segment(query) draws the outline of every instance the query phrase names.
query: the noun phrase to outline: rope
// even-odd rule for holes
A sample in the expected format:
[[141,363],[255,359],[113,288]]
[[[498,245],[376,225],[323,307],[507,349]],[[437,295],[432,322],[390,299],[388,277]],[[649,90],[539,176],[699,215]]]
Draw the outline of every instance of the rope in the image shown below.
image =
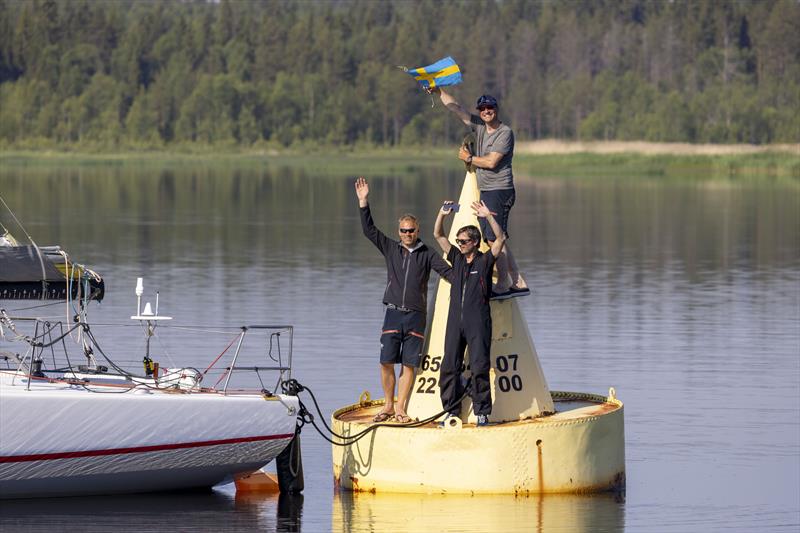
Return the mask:
[[230,343],[214,360],[203,372],[204,377],[207,373],[218,361],[231,347],[241,335],[241,333],[235,336]]
[[218,388],[217,387],[231,370],[231,368],[227,368],[222,374],[218,380],[214,385],[212,388],[214,389]]
[[[275,362],[281,364],[280,359],[281,359],[280,344],[280,332],[273,332],[269,338],[269,347],[268,356]],[[277,343],[278,360],[273,355],[273,338],[277,337]]]
[[[67,336],[76,329],[82,326],[88,328],[88,327],[83,324],[78,323],[74,326],[57,338],[48,343],[46,343],[33,339],[28,343],[32,346],[40,348],[46,348],[50,347],[59,342]],[[44,336],[50,333],[55,327],[52,328],[38,336],[35,338],[44,338]],[[45,326],[49,326],[48,322]]]
[[56,302],[52,302],[29,307],[8,309],[13,312],[22,311],[24,311],[34,309],[51,306],[60,305],[62,305],[61,304],[60,300]]
[[26,236],[31,242],[35,244],[32,238],[28,233],[20,221],[19,221],[14,213],[0,194],[0,201],[5,207],[8,211],[11,216]]
[[84,326],[86,335],[92,342],[92,343],[98,351],[109,364],[113,368],[122,375],[130,376],[134,376],[133,374],[123,369],[117,365],[106,355],[102,349],[91,331],[90,327],[86,323]]
[[[354,444],[374,431],[381,427],[404,428],[415,428],[424,426],[434,421],[448,412],[446,409],[425,419],[405,424],[381,423],[376,423],[353,435],[341,435],[332,430],[327,424],[314,394],[308,387],[302,385],[295,379],[290,379],[282,384],[282,389],[285,394],[297,396],[301,392],[306,391],[310,395],[317,413],[328,433],[345,442],[338,442],[333,440],[317,426],[314,415],[310,412],[303,402],[299,399],[300,409],[298,416],[298,424],[300,428],[307,423],[311,424],[324,440],[336,446],[348,446]],[[470,382],[456,403],[460,403],[469,392]]]

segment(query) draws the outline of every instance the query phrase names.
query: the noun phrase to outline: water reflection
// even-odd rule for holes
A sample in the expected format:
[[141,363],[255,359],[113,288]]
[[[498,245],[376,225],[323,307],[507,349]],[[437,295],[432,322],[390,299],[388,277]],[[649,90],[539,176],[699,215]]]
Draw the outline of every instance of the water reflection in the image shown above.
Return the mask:
[[624,530],[624,508],[622,496],[609,494],[587,495],[541,495],[526,497],[495,495],[387,494],[339,492],[333,497],[332,532],[354,532],[381,531],[404,532],[437,531],[504,533],[519,531],[531,532],[566,531],[577,533],[601,531],[615,532]]
[[[174,168],[94,165],[62,168],[6,166],[0,170],[0,192],[41,243],[59,243],[83,256],[88,254],[93,263],[122,260],[146,264],[153,262],[192,266],[201,261],[230,268],[251,265],[290,267],[313,264],[323,268],[352,264],[352,243],[360,237],[351,177],[310,173],[302,168],[185,166]],[[796,243],[800,240],[800,188],[796,182],[670,181],[651,179],[548,179],[520,180],[510,231],[520,258],[535,257],[538,264],[591,268],[598,264],[634,266],[657,271],[676,259],[693,279],[702,280],[703,271],[744,267],[768,268],[798,263]],[[416,212],[423,221],[422,235],[428,238],[439,202],[458,193],[464,175],[456,168],[446,171],[415,169],[401,175],[374,176],[370,200],[377,225],[390,228],[399,212]]]
[[230,492],[223,489],[194,492],[173,492],[92,497],[56,498],[17,500],[0,500],[0,531],[60,531],[69,523],[87,533],[129,530],[133,527],[145,531],[249,531],[258,530],[291,533],[302,531],[303,496],[255,493],[238,494],[234,497]]
[[[235,498],[235,507],[237,511],[268,518],[275,516],[274,526],[268,529],[283,533],[294,533],[302,531],[302,519],[304,498],[303,494],[267,494],[256,492],[237,492]],[[250,527],[257,527],[261,524],[254,524]]]

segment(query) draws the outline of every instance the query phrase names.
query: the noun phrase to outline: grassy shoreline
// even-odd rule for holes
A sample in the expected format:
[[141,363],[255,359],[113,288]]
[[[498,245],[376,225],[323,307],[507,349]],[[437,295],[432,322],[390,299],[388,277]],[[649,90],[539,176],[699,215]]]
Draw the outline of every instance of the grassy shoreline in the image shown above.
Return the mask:
[[[621,176],[673,177],[678,176],[695,178],[761,176],[800,179],[800,145],[782,145],[762,147],[723,145],[677,145],[665,143],[569,143],[550,141],[542,141],[535,143],[519,143],[514,158],[515,172],[522,176],[606,177]],[[153,165],[164,166],[212,163],[216,165],[299,167],[346,173],[402,172],[424,167],[457,168],[455,148],[334,148],[240,149],[188,145],[172,150],[126,150],[100,151],[72,149],[56,150],[52,149],[0,150],[0,166],[105,165]]]

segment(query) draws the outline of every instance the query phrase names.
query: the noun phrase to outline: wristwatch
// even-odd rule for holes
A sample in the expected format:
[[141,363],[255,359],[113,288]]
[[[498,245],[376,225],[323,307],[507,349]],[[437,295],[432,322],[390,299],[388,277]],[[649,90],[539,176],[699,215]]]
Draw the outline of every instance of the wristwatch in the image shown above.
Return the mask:
[[472,164],[473,156],[471,155],[469,155],[466,161],[468,165],[469,164]]

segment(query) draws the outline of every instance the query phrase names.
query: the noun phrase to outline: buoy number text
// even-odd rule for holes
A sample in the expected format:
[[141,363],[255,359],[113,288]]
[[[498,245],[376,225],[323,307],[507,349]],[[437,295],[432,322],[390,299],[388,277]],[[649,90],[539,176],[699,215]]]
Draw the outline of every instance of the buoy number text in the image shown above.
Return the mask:
[[[503,392],[509,392],[510,390],[519,391],[523,390],[523,383],[520,375],[516,373],[518,360],[518,354],[510,354],[506,356],[497,356],[495,366],[497,371],[504,374],[498,377],[497,386]],[[510,375],[505,374],[510,371]]]

